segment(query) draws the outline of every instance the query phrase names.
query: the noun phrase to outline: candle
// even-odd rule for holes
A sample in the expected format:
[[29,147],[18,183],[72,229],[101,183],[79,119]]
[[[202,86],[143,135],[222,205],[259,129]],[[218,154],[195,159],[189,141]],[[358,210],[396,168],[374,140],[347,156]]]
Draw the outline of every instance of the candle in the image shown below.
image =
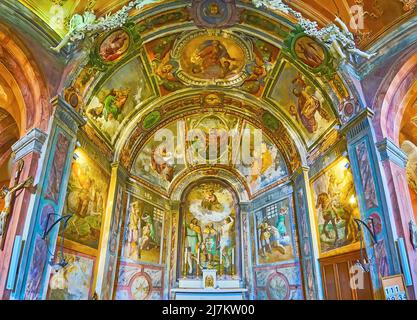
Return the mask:
[[198,248],[197,251],[197,263],[199,263],[199,262],[200,258],[199,260],[200,256],[200,248]]
[[186,248],[185,250],[184,263],[186,267],[187,262],[188,248]]
[[222,263],[222,248],[220,248],[220,266]]
[[232,251],[232,258],[231,259],[232,261],[231,262],[233,266],[234,262],[234,248]]

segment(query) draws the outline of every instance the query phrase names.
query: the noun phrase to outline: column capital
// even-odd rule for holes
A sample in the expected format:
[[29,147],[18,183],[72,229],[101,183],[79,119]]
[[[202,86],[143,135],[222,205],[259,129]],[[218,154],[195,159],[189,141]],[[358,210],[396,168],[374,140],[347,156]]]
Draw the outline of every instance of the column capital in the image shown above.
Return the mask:
[[67,126],[71,131],[76,132],[78,131],[78,128],[83,126],[87,123],[86,119],[65,101],[62,96],[58,95],[51,99],[52,104],[55,108],[55,116]]
[[381,156],[381,161],[389,160],[395,163],[399,166],[403,168],[405,168],[406,167],[408,158],[406,154],[392,141],[388,138],[384,138],[383,140],[377,143],[376,144],[378,150]]
[[118,161],[111,163],[111,167],[114,169],[116,168],[117,170],[118,178],[124,183],[127,179],[129,175],[129,174],[126,168]]
[[251,207],[251,203],[249,202],[240,202],[239,205],[242,212],[243,213],[247,213],[249,212]]
[[365,122],[366,120],[370,120],[374,117],[374,112],[370,109],[368,108],[364,108],[366,109],[361,110],[358,114],[340,128],[339,131],[341,133],[347,137],[351,139],[357,136],[358,135],[367,128]]
[[47,138],[47,134],[41,130],[37,128],[33,128],[24,136],[19,140],[12,146],[12,150],[15,154],[15,162],[21,159],[25,156],[30,153],[35,152],[40,154],[43,146]]
[[300,175],[304,174],[309,172],[310,168],[309,166],[303,165],[302,165],[294,171],[290,177],[290,178],[294,183]]
[[171,210],[174,211],[178,211],[180,208],[182,204],[180,201],[172,201],[171,204]]

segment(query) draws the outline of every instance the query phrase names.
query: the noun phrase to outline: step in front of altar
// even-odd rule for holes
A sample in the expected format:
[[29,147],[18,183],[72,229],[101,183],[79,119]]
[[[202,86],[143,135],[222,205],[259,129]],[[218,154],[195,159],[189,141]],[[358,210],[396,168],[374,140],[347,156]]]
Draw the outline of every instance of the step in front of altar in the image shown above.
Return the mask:
[[171,289],[171,295],[173,300],[235,300],[246,300],[247,289],[243,288],[218,289],[194,289],[190,288],[186,289],[182,288]]

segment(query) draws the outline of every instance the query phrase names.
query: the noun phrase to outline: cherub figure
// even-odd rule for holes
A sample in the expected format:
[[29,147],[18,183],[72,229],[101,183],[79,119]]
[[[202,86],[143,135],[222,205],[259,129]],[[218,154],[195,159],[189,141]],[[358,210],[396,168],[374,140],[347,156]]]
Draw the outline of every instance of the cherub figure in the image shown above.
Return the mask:
[[349,30],[345,23],[338,17],[336,15],[335,22],[340,26],[340,30],[336,24],[332,24],[320,31],[323,36],[321,40],[325,42],[334,52],[340,56],[341,60],[346,60],[347,56],[345,52],[364,58],[368,60],[378,54],[376,53],[368,53],[361,50],[357,48],[355,43],[353,34]]
[[92,36],[100,32],[114,30],[124,25],[128,20],[130,11],[134,9],[139,10],[143,8],[144,6],[155,3],[161,0],[132,0],[127,5],[123,6],[120,10],[113,14],[109,14],[98,19],[94,13],[90,10],[83,13],[82,15],[76,13],[71,19],[69,25],[69,30],[60,43],[55,47],[50,48],[54,51],[58,53],[69,43],[84,39],[88,36]]
[[91,26],[96,20],[96,16],[92,11],[87,11],[82,14],[84,15],[75,14],[71,19],[69,23],[69,30],[60,43],[55,47],[50,48],[55,52],[59,53],[69,42],[73,42],[79,40],[83,40],[85,37],[90,24]]

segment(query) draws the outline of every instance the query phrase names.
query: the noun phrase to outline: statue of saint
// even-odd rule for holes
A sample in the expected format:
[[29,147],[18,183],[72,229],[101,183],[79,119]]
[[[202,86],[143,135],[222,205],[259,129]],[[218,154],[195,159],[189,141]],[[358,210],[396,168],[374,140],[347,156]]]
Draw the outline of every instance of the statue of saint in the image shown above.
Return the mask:
[[191,251],[187,252],[188,257],[187,258],[187,262],[189,266],[189,273],[192,273],[193,271],[192,257],[193,257],[197,260],[197,264],[199,264],[198,257],[198,251],[202,242],[203,237],[201,228],[197,219],[193,218],[190,223],[186,226],[186,246]]
[[212,268],[213,267],[214,257],[216,253],[217,243],[217,236],[218,236],[217,232],[214,228],[214,227],[213,223],[208,223],[204,229],[203,233],[204,243],[204,251],[203,251],[206,257],[206,261],[208,262],[208,268]]
[[221,227],[220,246],[222,253],[224,253],[226,248],[231,246],[232,244],[231,234],[234,222],[233,217],[229,216],[223,221],[223,225]]

